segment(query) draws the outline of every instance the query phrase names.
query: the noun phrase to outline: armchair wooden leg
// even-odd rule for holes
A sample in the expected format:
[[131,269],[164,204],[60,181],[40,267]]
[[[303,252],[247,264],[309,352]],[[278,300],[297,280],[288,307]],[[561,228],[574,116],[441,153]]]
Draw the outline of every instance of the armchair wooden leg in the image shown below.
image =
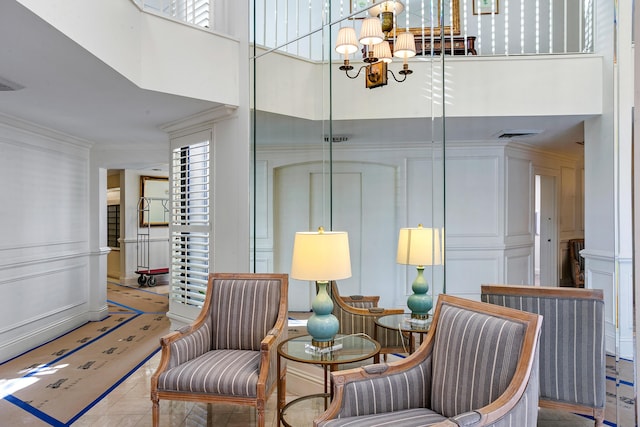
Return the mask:
[[594,413],[593,415],[595,420],[594,425],[596,427],[603,427],[604,425],[604,409],[594,409]]
[[265,402],[262,401],[257,403],[256,407],[257,415],[257,427],[265,427]]
[[156,400],[152,400],[152,423],[153,427],[158,427],[159,425],[159,402],[156,398]]

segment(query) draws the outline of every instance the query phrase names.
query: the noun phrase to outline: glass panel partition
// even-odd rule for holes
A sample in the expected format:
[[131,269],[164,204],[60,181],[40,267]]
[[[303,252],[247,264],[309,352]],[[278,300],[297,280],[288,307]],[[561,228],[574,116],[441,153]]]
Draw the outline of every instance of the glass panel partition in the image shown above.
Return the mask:
[[[478,61],[480,55],[522,55],[518,61],[529,61],[534,54],[571,53],[599,51],[593,27],[594,2],[542,2],[532,15],[527,13],[535,2],[482,2],[467,0],[444,2],[451,6],[438,9],[436,1],[407,2],[411,20],[418,9],[427,19],[408,24],[416,36],[419,54],[407,62],[412,71],[401,84],[402,60],[389,64],[386,85],[368,88],[366,67],[353,79],[343,70],[344,58],[334,50],[340,28],[353,28],[358,35],[371,2],[253,1],[252,92],[252,270],[289,273],[295,231],[315,231],[318,227],[349,232],[353,276],[338,283],[343,294],[381,295],[380,306],[405,308],[416,268],[395,263],[399,228],[421,225],[441,230],[444,263],[424,269],[434,298],[444,291],[477,300],[482,283],[536,284],[534,239],[540,235],[540,215],[534,208],[536,174],[548,184],[553,224],[550,280],[542,285],[567,286],[570,280],[566,264],[568,239],[585,237],[592,272],[587,287],[604,287],[609,312],[607,349],[613,357],[614,387],[608,394],[617,398],[620,388],[617,320],[618,284],[611,239],[602,238],[600,229],[614,229],[614,224],[595,225],[585,215],[585,193],[599,196],[612,189],[599,184],[614,180],[615,171],[604,171],[603,158],[615,160],[610,147],[613,116],[598,123],[577,119],[578,136],[589,148],[591,159],[584,159],[584,153],[555,155],[548,147],[540,149],[517,132],[536,131],[545,124],[539,117],[499,117],[525,110],[526,96],[516,101],[493,100],[492,112],[459,108],[466,98],[459,88],[493,97],[480,89],[493,79],[510,80],[510,76],[465,73],[464,64],[472,63],[481,69],[491,62]],[[308,312],[315,287],[291,279],[289,306],[291,310]],[[455,44],[455,37],[474,38],[477,56],[455,50],[444,57],[434,47]],[[365,65],[361,44],[349,57],[352,77]],[[395,44],[406,25],[396,21],[390,39]],[[553,25],[534,27],[531,22],[547,17]],[[458,12],[459,22],[437,13]],[[511,65],[503,58],[491,58],[494,64]],[[613,74],[611,61],[605,61],[605,74]],[[613,206],[602,218],[614,218]],[[474,12],[481,4],[489,9]],[[496,113],[495,106],[507,107]],[[614,411],[623,411],[611,402]],[[481,109],[483,102],[471,106]],[[616,414],[606,418],[615,422]],[[629,406],[633,409],[633,391]]]
[[[398,232],[401,227],[444,227],[443,200],[444,195],[442,126],[442,65],[439,57],[424,56],[410,64],[412,71],[402,84],[402,60],[389,64],[388,85],[370,89],[365,86],[369,76],[364,68],[356,78],[348,78],[340,68],[344,59],[334,51],[339,28],[350,27],[359,32],[363,21],[351,11],[347,3],[337,6],[326,3],[324,9],[317,9],[317,1],[309,5],[308,15],[296,9],[297,22],[285,21],[295,8],[303,7],[297,2],[258,3],[254,4],[253,91],[252,101],[253,127],[252,267],[256,271],[290,272],[293,238],[296,231],[314,231],[319,227],[348,232],[353,276],[338,283],[343,294],[381,295],[381,306],[404,307],[416,274],[415,266],[400,266],[396,262]],[[312,294],[312,286],[291,280],[289,304],[291,310],[309,311]],[[433,292],[441,293],[444,279],[443,266],[439,265],[424,270]],[[359,50],[351,55],[354,76],[364,64]],[[275,28],[272,19],[263,17],[266,10],[270,15],[282,13],[282,20]],[[317,15],[325,18],[316,22]]]

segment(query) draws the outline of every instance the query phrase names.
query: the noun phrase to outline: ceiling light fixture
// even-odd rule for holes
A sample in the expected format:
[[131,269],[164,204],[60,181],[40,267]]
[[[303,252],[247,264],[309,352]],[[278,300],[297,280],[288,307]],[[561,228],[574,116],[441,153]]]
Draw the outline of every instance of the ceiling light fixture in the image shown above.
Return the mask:
[[[355,29],[351,27],[344,27],[339,30],[335,49],[338,53],[344,55],[344,63],[339,69],[345,72],[346,76],[352,79],[356,79],[364,68],[366,87],[371,89],[377,87],[386,85],[388,80],[387,76],[389,72],[396,82],[403,82],[413,71],[409,69],[407,59],[416,55],[415,39],[413,34],[408,31],[398,34],[394,44],[393,55],[388,38],[389,33],[393,30],[394,15],[404,10],[404,6],[401,2],[392,0],[380,3],[369,9],[370,17],[363,19],[359,40],[357,39]],[[364,59],[365,65],[361,66],[355,75],[348,73],[355,68],[350,64],[349,55],[359,50],[358,42],[366,47],[367,53]],[[394,56],[403,59],[403,68],[398,73],[404,77],[399,79],[387,66]]]

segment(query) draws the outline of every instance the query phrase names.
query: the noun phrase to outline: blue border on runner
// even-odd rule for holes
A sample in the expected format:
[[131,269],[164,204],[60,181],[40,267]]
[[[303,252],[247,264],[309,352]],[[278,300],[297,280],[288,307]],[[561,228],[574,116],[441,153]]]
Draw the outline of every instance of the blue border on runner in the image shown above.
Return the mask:
[[[29,413],[35,417],[48,424],[55,427],[67,427],[78,420],[81,416],[85,414],[93,407],[149,360],[161,349],[159,345],[146,357],[118,380],[111,386],[66,423],[58,420],[12,395],[7,395],[3,399]],[[163,312],[145,312],[107,299],[107,303],[130,309],[134,315],[130,318],[72,350],[57,358],[40,366],[20,378],[27,378],[37,374],[43,369],[47,368],[110,334],[117,330],[121,327],[137,318],[143,314],[167,314]],[[18,358],[38,348],[48,344],[86,325],[86,323],[73,329],[68,332],[20,354],[0,364],[0,366]],[[120,314],[131,314],[129,313],[111,313],[104,320],[112,316]],[[117,285],[135,290],[152,293],[149,291]]]

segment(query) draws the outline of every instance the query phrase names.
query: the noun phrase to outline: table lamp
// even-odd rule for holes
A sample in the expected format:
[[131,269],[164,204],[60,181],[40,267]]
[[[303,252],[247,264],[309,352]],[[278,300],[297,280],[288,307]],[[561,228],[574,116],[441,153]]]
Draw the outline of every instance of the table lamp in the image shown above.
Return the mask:
[[433,305],[433,299],[428,293],[429,289],[429,285],[423,274],[425,265],[441,265],[440,233],[438,229],[424,228],[420,223],[417,228],[402,228],[399,233],[397,253],[397,263],[408,265],[416,265],[418,274],[412,285],[413,294],[409,296],[407,303],[413,319],[427,319],[430,311]]
[[312,345],[321,348],[333,346],[334,338],[338,331],[339,325],[338,319],[332,314],[333,302],[327,290],[330,281],[343,279],[351,277],[351,269],[348,238],[347,232],[330,231],[326,233],[321,226],[317,232],[296,232],[294,241],[291,272],[291,277],[300,280],[316,281],[318,291],[312,303],[313,315],[308,319],[307,329],[312,338]]

